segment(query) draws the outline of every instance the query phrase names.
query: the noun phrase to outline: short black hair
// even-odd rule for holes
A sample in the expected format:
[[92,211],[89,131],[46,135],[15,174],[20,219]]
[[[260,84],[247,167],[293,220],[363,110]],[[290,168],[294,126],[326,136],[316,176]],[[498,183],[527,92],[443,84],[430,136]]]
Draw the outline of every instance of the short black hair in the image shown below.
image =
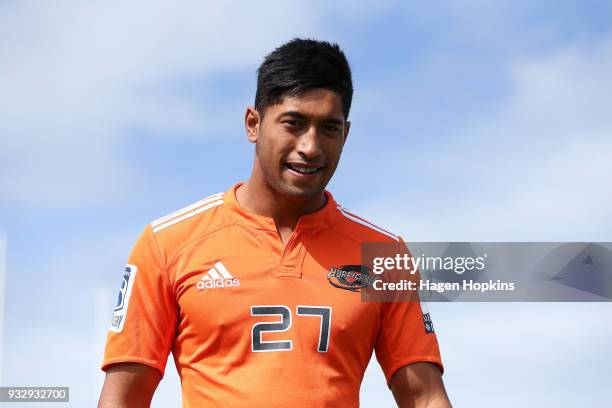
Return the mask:
[[351,106],[353,90],[350,66],[343,52],[337,44],[309,39],[296,38],[277,48],[266,56],[258,70],[257,85],[255,100],[255,109],[263,116],[267,107],[281,102],[284,96],[298,96],[311,89],[322,88],[336,92],[341,97],[343,114],[347,120]]

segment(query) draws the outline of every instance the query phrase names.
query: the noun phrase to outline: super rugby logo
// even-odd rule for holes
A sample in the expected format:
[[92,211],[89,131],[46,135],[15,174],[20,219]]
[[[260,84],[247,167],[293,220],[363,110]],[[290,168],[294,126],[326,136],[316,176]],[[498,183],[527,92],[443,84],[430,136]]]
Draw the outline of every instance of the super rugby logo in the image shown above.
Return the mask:
[[115,307],[114,307],[110,330],[114,332],[120,332],[123,330],[125,319],[126,317],[133,285],[138,268],[134,265],[127,264],[125,268]]
[[369,270],[366,266],[360,265],[345,265],[340,267],[331,267],[327,276],[328,281],[332,286],[343,289],[355,292],[359,292],[361,288],[365,288],[371,285],[374,280],[374,276],[370,274]]

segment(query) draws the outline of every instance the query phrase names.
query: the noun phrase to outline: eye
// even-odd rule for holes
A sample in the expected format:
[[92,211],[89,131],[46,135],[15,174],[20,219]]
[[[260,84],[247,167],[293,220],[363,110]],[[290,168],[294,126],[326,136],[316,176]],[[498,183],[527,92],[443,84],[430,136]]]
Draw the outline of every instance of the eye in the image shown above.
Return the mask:
[[298,120],[286,119],[288,120],[283,120],[282,123],[288,127],[293,128],[299,127],[300,123]]
[[325,134],[330,137],[338,137],[341,133],[341,129],[339,126],[331,124],[326,124],[328,125],[324,125],[323,130],[324,134]]

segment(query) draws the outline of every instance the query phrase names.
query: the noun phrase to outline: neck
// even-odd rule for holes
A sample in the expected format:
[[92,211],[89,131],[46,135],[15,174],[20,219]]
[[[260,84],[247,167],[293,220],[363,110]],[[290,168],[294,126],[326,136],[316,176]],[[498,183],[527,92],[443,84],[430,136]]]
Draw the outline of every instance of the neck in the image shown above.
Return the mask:
[[236,197],[238,202],[242,208],[260,215],[271,217],[275,222],[277,229],[286,229],[293,230],[297,224],[301,216],[318,210],[325,206],[327,199],[324,193],[314,197],[306,199],[296,199],[280,195],[270,186],[262,180],[260,181],[252,175],[251,178],[236,191]]

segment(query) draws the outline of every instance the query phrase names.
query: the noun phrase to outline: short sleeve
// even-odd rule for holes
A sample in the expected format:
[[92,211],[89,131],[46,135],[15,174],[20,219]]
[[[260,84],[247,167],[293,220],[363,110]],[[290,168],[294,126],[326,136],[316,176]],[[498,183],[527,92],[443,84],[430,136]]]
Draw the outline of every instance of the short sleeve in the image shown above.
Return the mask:
[[[382,303],[381,320],[378,337],[375,347],[376,357],[384,372],[388,385],[396,371],[406,365],[418,362],[430,362],[436,364],[443,372],[443,367],[438,343],[426,302],[420,302],[417,292],[411,301],[404,299]],[[400,239],[402,251],[408,251],[404,243]]]
[[111,326],[108,332],[102,368],[105,372],[114,363],[142,363],[158,369],[163,376],[167,360],[175,337],[177,318],[177,310],[175,298],[164,267],[156,240],[151,227],[147,226],[138,239],[128,259],[112,316]]

